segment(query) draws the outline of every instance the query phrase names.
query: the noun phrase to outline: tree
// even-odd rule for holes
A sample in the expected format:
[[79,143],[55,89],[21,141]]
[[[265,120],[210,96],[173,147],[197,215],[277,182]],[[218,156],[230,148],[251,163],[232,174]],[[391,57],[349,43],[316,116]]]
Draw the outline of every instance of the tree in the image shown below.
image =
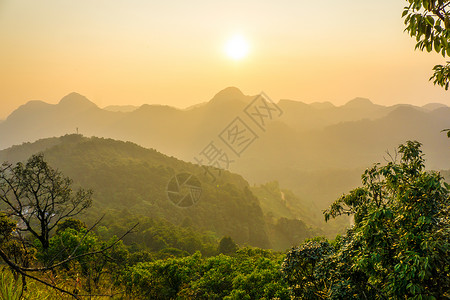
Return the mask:
[[7,216],[2,212],[0,212],[0,241],[1,249],[16,263],[23,265],[28,265],[30,260],[34,257],[35,251],[32,249],[28,249],[24,245],[14,234],[16,227],[16,223]]
[[[354,215],[354,226],[343,236],[335,241],[335,250],[330,252],[309,268],[314,280],[325,279],[328,284],[317,289],[323,294],[322,299],[446,299],[450,297],[450,207],[449,186],[443,182],[442,176],[436,172],[426,171],[420,143],[410,141],[399,147],[400,161],[393,161],[384,166],[377,164],[366,170],[362,177],[363,186],[354,190],[338,199],[325,213],[326,220],[342,215]],[[287,275],[295,273],[287,267],[300,268],[292,265],[296,258],[314,254],[315,248],[305,254],[306,250],[303,246],[302,251],[292,250],[285,261],[284,270]],[[300,282],[291,282],[291,288]]]
[[[122,242],[118,241],[114,247],[107,250],[101,251],[109,245],[113,244],[117,241],[117,237],[112,237],[108,242],[100,241],[94,232],[82,227],[78,230],[68,226],[66,229],[58,231],[50,240],[50,246],[46,252],[38,252],[37,258],[43,261],[55,264],[65,260],[67,262],[58,269],[64,269],[66,275],[70,275],[76,278],[80,274],[82,279],[78,282],[84,285],[85,289],[90,292],[99,287],[101,277],[107,277],[109,282],[116,282],[113,279],[114,275],[119,273],[119,268],[123,267],[128,256],[128,252]],[[97,251],[97,254],[85,255],[87,253],[93,253]],[[68,262],[67,257],[74,257]],[[72,224],[77,224],[73,221]]]
[[[54,280],[48,281],[47,276],[38,277],[51,270],[53,276],[59,268],[76,262],[90,275],[94,275],[93,281],[96,285],[104,268],[110,261],[110,257],[123,259],[123,255],[111,248],[117,245],[120,249],[122,238],[131,232],[137,224],[127,231],[119,239],[115,237],[107,243],[97,243],[92,231],[99,221],[87,230],[83,223],[71,218],[91,206],[92,191],[81,189],[73,191],[71,187],[72,180],[64,176],[58,171],[50,167],[43,159],[43,154],[34,155],[24,164],[18,162],[15,166],[5,162],[0,169],[0,235],[0,257],[15,274],[22,277],[22,289],[26,289],[25,278],[30,278],[76,299],[81,299],[75,293],[57,285]],[[59,229],[57,235],[52,237],[51,233],[55,228]],[[36,257],[43,258],[44,265],[40,264]]]
[[9,215],[19,220],[18,230],[22,232],[28,232],[38,239],[44,250],[48,249],[50,236],[51,231],[64,219],[77,215],[87,208],[91,206],[92,200],[92,191],[81,189],[75,192],[71,188],[72,180],[64,176],[58,171],[53,169],[45,162],[42,154],[32,156],[25,165],[19,162],[14,166],[8,163],[4,163],[0,170],[0,201],[6,205]]
[[7,217],[4,213],[0,212],[0,244],[2,244],[6,242],[10,237],[14,231],[16,225],[11,219]]
[[[402,15],[405,19],[406,30],[411,37],[415,37],[417,42],[415,48],[422,51],[425,50],[429,52],[434,51],[441,54],[443,57],[450,56],[450,12],[449,10],[450,0],[406,0],[410,4],[405,7]],[[448,90],[450,82],[450,62],[447,62],[446,65],[437,65],[433,68],[434,73],[430,80],[433,80],[434,84],[443,87]]]
[[69,228],[73,229],[78,232],[82,231],[83,229],[87,229],[87,225],[83,222],[77,219],[72,218],[68,218],[58,224],[56,231],[57,234],[64,231]]
[[316,273],[317,266],[323,259],[333,251],[332,246],[324,239],[316,238],[316,239],[304,242],[300,247],[294,248],[288,252],[282,266],[283,272],[285,275],[285,280],[291,285],[291,292],[294,297],[299,297],[305,299],[325,299],[328,293],[326,292],[327,278],[320,278]]
[[231,237],[227,236],[225,236],[220,240],[218,248],[218,252],[224,254],[228,255],[233,254],[239,249],[237,244],[235,243]]
[[123,279],[129,295],[136,298],[155,299],[274,299],[286,300],[290,298],[287,284],[282,279],[282,275],[279,269],[282,257],[281,253],[275,253],[268,250],[249,248],[245,248],[237,251],[234,256],[222,255],[206,258],[198,252],[191,256],[179,258],[172,258],[136,264],[125,270]]

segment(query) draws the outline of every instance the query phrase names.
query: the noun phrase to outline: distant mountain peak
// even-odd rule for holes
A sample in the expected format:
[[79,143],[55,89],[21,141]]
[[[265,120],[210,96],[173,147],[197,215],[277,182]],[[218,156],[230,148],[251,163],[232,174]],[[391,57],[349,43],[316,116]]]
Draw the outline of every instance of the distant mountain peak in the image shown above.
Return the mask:
[[228,87],[220,91],[212,98],[211,102],[220,102],[228,100],[241,99],[245,97],[245,96],[242,92],[242,91],[235,87]]
[[21,118],[24,114],[28,115],[30,112],[33,113],[37,111],[41,111],[46,109],[51,105],[43,101],[39,100],[31,100],[26,103],[20,106],[11,113],[7,118],[7,120],[11,120],[17,118]]
[[422,106],[422,108],[427,109],[425,110],[431,111],[441,108],[445,107],[449,107],[447,105],[440,103],[429,103],[427,104]]
[[422,117],[427,114],[425,113],[427,112],[420,111],[418,108],[411,105],[397,105],[387,116],[387,118],[407,120],[412,120],[415,118]]
[[236,97],[244,96],[244,95],[240,89],[232,86],[233,87],[228,87],[218,92],[215,96],[215,97],[226,96],[230,97],[231,96],[238,96]]
[[35,108],[37,107],[48,106],[49,104],[41,100],[31,100],[26,103],[27,104],[21,105],[23,106],[27,106]]
[[78,93],[74,92],[72,92],[61,99],[58,104],[60,106],[86,108],[97,107],[97,105],[84,96]]
[[356,97],[358,98],[355,98],[346,103],[344,106],[350,106],[357,107],[364,106],[373,105],[373,104],[369,99],[360,97]]

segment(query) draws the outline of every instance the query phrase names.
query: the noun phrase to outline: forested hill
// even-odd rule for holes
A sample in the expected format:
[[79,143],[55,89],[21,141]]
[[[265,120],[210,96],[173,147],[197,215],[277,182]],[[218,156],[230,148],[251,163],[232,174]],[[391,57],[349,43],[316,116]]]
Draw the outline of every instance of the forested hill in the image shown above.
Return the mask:
[[[229,235],[239,244],[268,248],[272,246],[268,237],[269,231],[271,236],[277,235],[276,230],[287,230],[283,227],[292,226],[291,222],[285,221],[277,227],[267,223],[257,198],[250,190],[248,184],[241,176],[228,172],[210,168],[206,170],[203,167],[166,156],[152,149],[147,149],[132,143],[100,138],[87,138],[80,135],[67,135],[62,137],[40,140],[34,143],[27,143],[0,151],[0,161],[16,162],[25,160],[34,153],[43,152],[45,158],[51,166],[58,169],[65,175],[73,179],[75,184],[94,190],[94,204],[84,218],[93,219],[108,211],[126,211],[131,214],[145,216],[154,219],[164,219],[175,225],[190,224],[199,231],[211,231],[218,237]],[[167,193],[169,182],[175,175],[182,173],[192,174],[200,181],[202,193],[196,205],[184,207],[177,206],[169,200]],[[303,223],[295,225],[303,232],[299,236],[308,237],[308,229]],[[274,246],[278,248],[290,248],[291,244]],[[301,241],[292,241],[293,245]]]

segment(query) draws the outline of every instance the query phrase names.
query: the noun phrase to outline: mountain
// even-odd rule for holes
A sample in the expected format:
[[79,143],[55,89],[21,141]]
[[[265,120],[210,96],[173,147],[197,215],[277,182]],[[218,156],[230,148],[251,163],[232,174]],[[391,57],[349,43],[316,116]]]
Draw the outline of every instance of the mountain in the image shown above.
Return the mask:
[[96,105],[85,97],[76,93],[71,93],[61,99],[58,104],[50,104],[40,101],[31,101],[21,106],[8,116],[6,120],[0,124],[0,138],[1,136],[0,148],[5,148],[15,144],[37,140],[37,139],[63,135],[69,133],[81,132],[87,135],[91,135],[114,122],[123,117],[122,113],[109,112],[101,109]]
[[428,111],[436,110],[436,109],[448,107],[447,105],[440,103],[429,103],[421,107],[424,109]]
[[364,170],[376,162],[383,163],[390,159],[387,150],[395,159],[397,146],[409,140],[417,140],[423,143],[423,150],[426,156],[426,166],[430,169],[438,170],[450,168],[450,157],[448,153],[450,141],[440,130],[449,127],[450,113],[450,108],[442,108],[428,113],[412,107],[398,107],[387,115],[381,118],[373,120],[368,119],[341,123],[305,132],[289,131],[278,124],[273,124],[259,140],[257,145],[248,149],[243,157],[233,166],[232,170],[242,175],[251,182],[261,183],[276,180],[283,186],[290,189],[306,201],[312,201],[318,207],[318,211],[325,209],[343,193],[361,185],[360,177]]
[[346,103],[345,105],[337,107],[328,102],[307,104],[302,102],[291,100],[281,100],[278,104],[284,113],[281,119],[284,123],[297,130],[301,131],[305,131],[324,128],[328,126],[338,124],[342,122],[356,121],[364,119],[376,119],[384,116],[394,109],[393,107],[387,107],[374,104],[368,99],[364,98],[356,98]]
[[[253,100],[254,96],[246,96],[238,88],[230,87],[219,92],[208,102],[182,110],[161,105],[123,106],[112,106],[102,109],[83,96],[76,93],[72,93],[64,97],[58,104],[54,105],[39,101],[31,101],[15,110],[4,122],[0,123],[0,150],[14,145],[43,138],[78,132],[88,136],[99,136],[132,141],[147,147],[154,147],[165,153],[189,160],[199,149],[192,149],[188,152],[184,149],[186,144],[201,144],[214,137],[235,118],[242,115],[246,106]],[[278,104],[283,113],[277,121],[281,122],[293,130],[303,132],[324,128],[344,122],[351,122],[366,119],[373,120],[385,117],[398,106],[387,107],[374,104],[367,99],[361,98],[355,98],[344,105],[337,107],[328,102],[307,104],[298,101],[288,100],[280,100]],[[431,105],[426,108],[416,108],[428,112]]]
[[[440,130],[450,127],[450,108],[444,105],[430,105],[422,107],[406,105],[381,106],[363,98],[356,98],[341,106],[324,103],[308,104],[292,100],[279,100],[269,111],[260,103],[255,107],[254,96],[247,96],[238,89],[231,86],[219,92],[209,101],[184,110],[162,105],[143,105],[132,112],[114,112],[101,109],[80,95],[74,94],[54,106],[36,101],[30,102],[14,111],[0,126],[0,148],[6,148],[16,144],[76,132],[77,128],[84,136],[96,136],[131,142],[147,148],[153,148],[169,156],[196,163],[203,157],[203,163],[208,164],[207,150],[217,150],[216,154],[222,159],[221,166],[241,175],[252,184],[263,184],[277,180],[281,186],[290,190],[298,196],[297,201],[308,204],[323,226],[321,211],[342,194],[359,185],[362,172],[376,162],[385,162],[389,157],[387,150],[395,159],[395,150],[398,145],[408,140],[422,141],[428,169],[450,169],[450,157],[448,153],[450,141]],[[248,127],[246,132],[251,135],[251,144],[241,152],[234,152],[226,140],[236,129],[237,121]],[[264,120],[264,128],[256,122]],[[251,115],[248,110],[251,105],[253,110]]]
[[[89,210],[92,218],[110,210],[126,210],[132,213],[154,218],[161,218],[180,226],[186,218],[200,230],[209,230],[220,236],[229,235],[239,243],[266,248],[270,246],[266,231],[266,227],[258,199],[252,194],[247,183],[241,176],[225,171],[216,180],[212,180],[202,167],[166,156],[152,149],[146,149],[132,143],[98,138],[86,138],[79,135],[67,135],[62,137],[49,139],[14,147],[0,152],[0,160],[12,162],[22,161],[33,153],[42,152],[49,164],[74,180],[74,185],[94,189],[94,207]],[[196,205],[178,206],[169,200],[169,196],[171,178],[182,173],[194,175],[200,181],[201,195]]]
[[[314,225],[316,218],[303,201],[290,191],[279,187],[278,183],[269,183],[253,188],[239,175],[222,170],[208,169],[164,155],[152,149],[146,149],[133,143],[93,137],[87,138],[80,135],[73,134],[55,138],[49,138],[16,146],[0,151],[0,161],[7,161],[13,163],[27,160],[32,154],[43,153],[46,161],[53,167],[58,169],[65,175],[74,180],[74,185],[92,189],[94,193],[94,205],[83,218],[91,223],[104,213],[110,215],[106,219],[122,214],[149,217],[154,220],[164,220],[174,225],[184,227],[186,223],[200,232],[211,232],[217,237],[230,236],[241,245],[247,245],[284,250],[296,245],[306,238],[325,233]],[[198,178],[201,188],[201,195],[196,205],[181,207],[173,204],[169,195],[172,179],[178,174],[191,174]]]
[[92,102],[84,96],[74,92],[72,92],[61,99],[57,106],[57,108],[63,111],[72,110],[76,112],[81,111],[81,112],[86,111],[93,108],[98,108],[97,105]]

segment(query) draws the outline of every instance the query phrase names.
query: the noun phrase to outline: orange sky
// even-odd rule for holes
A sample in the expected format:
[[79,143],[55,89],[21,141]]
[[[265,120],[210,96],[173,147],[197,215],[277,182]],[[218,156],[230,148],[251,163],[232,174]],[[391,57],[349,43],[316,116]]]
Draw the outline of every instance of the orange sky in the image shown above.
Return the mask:
[[[349,0],[324,0],[320,1],[284,0],[273,1],[255,0],[204,1],[100,0],[89,1],[73,0],[0,0],[0,118],[4,118],[13,110],[29,100],[39,99],[54,104],[65,95],[73,91],[83,94],[101,107],[112,104],[130,104],[157,103],[183,107],[208,100],[218,91],[228,86],[238,86],[245,94],[256,94],[263,90],[273,99],[287,98],[306,102],[327,101],[340,105],[357,96],[366,97],[379,104],[409,103],[419,105],[431,102],[440,102],[450,105],[450,94],[428,81],[435,64],[444,63],[445,59],[434,54],[414,52],[414,41],[404,33],[401,13],[406,1],[396,0],[361,1]],[[250,55],[239,61],[233,61],[224,54],[225,41],[237,33],[243,35],[250,45]]]

